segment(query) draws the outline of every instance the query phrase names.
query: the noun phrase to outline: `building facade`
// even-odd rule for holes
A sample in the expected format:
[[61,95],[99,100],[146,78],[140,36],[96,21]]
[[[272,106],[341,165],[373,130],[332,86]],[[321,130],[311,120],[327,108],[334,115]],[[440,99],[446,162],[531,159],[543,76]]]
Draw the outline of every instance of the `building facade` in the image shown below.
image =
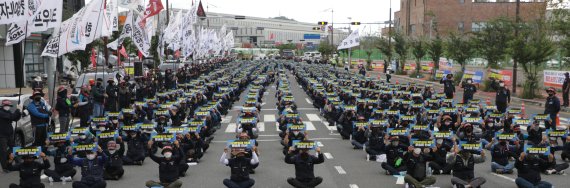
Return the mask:
[[[400,10],[394,13],[394,22],[396,31],[401,32],[408,36],[415,36],[434,37],[438,33],[444,36],[453,32],[458,33],[475,32],[482,28],[488,21],[501,17],[506,17],[514,19],[516,14],[516,0],[400,0]],[[524,21],[540,18],[546,8],[546,3],[542,0],[520,0],[520,18]]]

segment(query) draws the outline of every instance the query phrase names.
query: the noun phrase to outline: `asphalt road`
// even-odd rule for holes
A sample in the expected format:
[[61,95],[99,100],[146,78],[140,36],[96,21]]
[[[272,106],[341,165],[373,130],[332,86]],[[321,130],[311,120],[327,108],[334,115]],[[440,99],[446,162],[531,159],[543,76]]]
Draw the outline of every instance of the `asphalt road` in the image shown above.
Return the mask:
[[[304,122],[311,122],[308,126],[309,138],[318,141],[322,144],[322,151],[325,155],[325,163],[315,166],[315,174],[322,177],[325,181],[318,187],[331,188],[343,188],[404,187],[404,184],[397,184],[398,177],[385,175],[385,171],[381,168],[379,163],[366,160],[366,153],[361,150],[354,150],[349,140],[341,140],[337,132],[324,124],[318,110],[313,107],[312,102],[295,80],[293,76],[289,75],[292,93]],[[263,104],[260,116],[260,124],[261,130],[259,138],[260,165],[251,177],[256,181],[255,187],[273,188],[290,187],[286,181],[288,177],[294,176],[294,166],[285,163],[275,121],[277,115],[275,94],[276,90],[272,83],[263,97]],[[225,117],[221,128],[216,132],[214,140],[210,148],[198,165],[190,167],[185,177],[181,178],[184,187],[201,188],[212,188],[223,187],[222,180],[230,177],[230,168],[218,163],[226,141],[235,137],[234,128],[239,107],[244,103],[242,96],[242,100],[234,104],[234,110]],[[158,165],[150,160],[146,160],[144,166],[125,166],[125,174],[120,181],[107,181],[108,187],[143,187],[146,180],[158,180]],[[480,164],[476,164],[475,175],[486,178],[487,182],[483,187],[498,187],[507,188],[516,187],[514,180],[517,175],[497,175],[490,172],[490,156],[487,156],[487,162]],[[557,187],[561,187],[568,182],[566,175],[542,175],[543,179],[550,182]],[[18,172],[0,175],[0,187],[8,187],[8,185],[19,181]],[[451,187],[451,175],[438,175],[435,187]],[[72,187],[70,182],[66,184],[56,183],[50,186],[47,180],[43,180],[47,187]],[[543,109],[527,106],[527,113],[540,113]],[[75,180],[80,178],[79,168]]]

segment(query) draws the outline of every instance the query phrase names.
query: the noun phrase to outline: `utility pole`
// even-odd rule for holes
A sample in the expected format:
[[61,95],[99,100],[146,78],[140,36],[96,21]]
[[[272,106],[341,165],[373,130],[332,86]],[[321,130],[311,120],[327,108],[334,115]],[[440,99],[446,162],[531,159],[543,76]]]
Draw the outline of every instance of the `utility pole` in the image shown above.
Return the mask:
[[[392,48],[391,43],[392,26],[392,0],[390,0],[389,15],[389,21],[388,36],[388,42],[389,50],[391,51]],[[384,67],[384,73],[388,72],[387,71],[387,66],[391,64],[391,58],[389,58],[389,61],[387,65],[385,66]]]
[[331,45],[335,46],[334,45],[334,9],[331,9]]
[[[517,37],[519,36],[519,32],[520,14],[520,0],[516,0],[516,13],[515,33],[515,37]],[[516,58],[513,58],[513,70],[512,93],[515,94],[516,94],[516,90],[517,74],[517,63],[518,65]]]
[[167,9],[166,12],[166,22],[168,25],[169,21],[169,16],[170,18],[169,12],[169,8],[170,10],[169,5],[169,0],[166,0],[166,6],[167,4],[166,9]]

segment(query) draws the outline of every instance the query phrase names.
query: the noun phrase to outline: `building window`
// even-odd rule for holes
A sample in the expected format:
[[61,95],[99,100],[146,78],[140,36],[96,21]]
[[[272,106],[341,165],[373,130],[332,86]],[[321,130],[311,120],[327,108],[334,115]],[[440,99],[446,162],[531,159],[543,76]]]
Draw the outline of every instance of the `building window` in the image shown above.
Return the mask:
[[473,22],[471,28],[472,28],[472,32],[478,32],[480,31],[485,27],[486,23],[487,22]]
[[411,25],[410,26],[410,35],[413,35],[415,33],[416,27],[415,26],[417,25],[413,24]]
[[461,4],[464,4],[465,0],[459,0],[460,5]]
[[461,33],[465,32],[464,31],[464,22],[459,22],[458,27],[458,31]]
[[37,41],[30,41],[26,42],[24,58],[25,69],[26,71],[26,75],[44,74],[44,65],[43,60],[41,56],[42,51],[41,47],[41,43]]

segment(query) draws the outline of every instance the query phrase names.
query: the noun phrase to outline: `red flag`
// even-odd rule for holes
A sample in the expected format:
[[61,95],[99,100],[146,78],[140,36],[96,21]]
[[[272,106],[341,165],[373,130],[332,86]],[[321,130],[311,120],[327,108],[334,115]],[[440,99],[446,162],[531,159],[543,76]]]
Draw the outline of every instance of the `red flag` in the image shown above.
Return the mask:
[[160,11],[164,9],[164,7],[162,4],[161,0],[150,0],[145,11],[145,15],[143,19],[141,21],[141,25],[144,27],[146,23],[146,19],[160,13]]
[[92,63],[92,67],[96,68],[95,67],[97,66],[96,57],[96,52],[94,48],[92,48],[91,55],[90,59]]
[[122,46],[119,52],[123,57],[128,57],[128,55],[127,54],[124,46]]
[[174,55],[176,57],[174,58],[179,58],[181,54],[180,50],[177,50]]
[[139,49],[138,54],[139,60],[143,61],[142,60],[143,58],[143,55]]
[[197,11],[197,16],[200,17],[206,17],[206,14],[203,8],[201,0],[199,2],[199,3]]
[[275,34],[273,33],[271,33],[269,37],[269,40],[273,40],[275,38]]

